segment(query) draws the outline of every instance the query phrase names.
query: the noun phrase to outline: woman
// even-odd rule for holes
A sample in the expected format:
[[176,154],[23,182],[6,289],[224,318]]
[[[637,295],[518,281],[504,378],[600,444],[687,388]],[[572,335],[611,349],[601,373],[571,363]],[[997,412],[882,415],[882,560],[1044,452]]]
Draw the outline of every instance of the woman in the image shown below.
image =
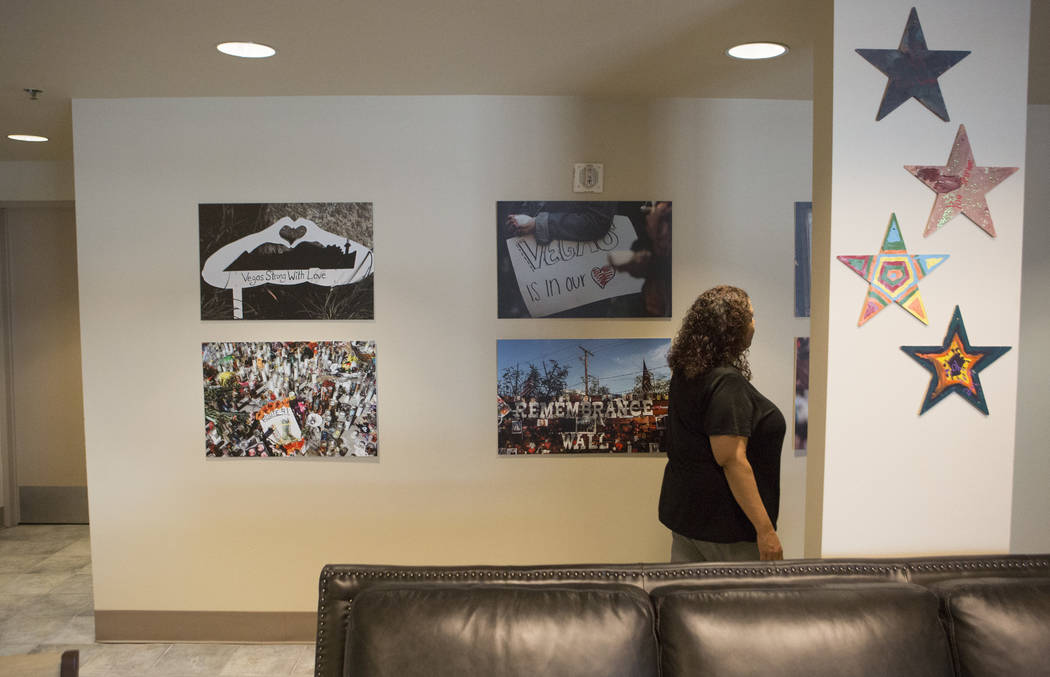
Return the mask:
[[668,423],[669,447],[659,506],[660,521],[673,531],[672,561],[782,560],[782,548],[775,530],[779,506],[780,453],[787,425],[781,412],[750,383],[751,374],[746,355],[755,331],[753,308],[745,291],[731,286],[719,286],[702,293],[691,307],[669,351],[668,362],[672,370]]

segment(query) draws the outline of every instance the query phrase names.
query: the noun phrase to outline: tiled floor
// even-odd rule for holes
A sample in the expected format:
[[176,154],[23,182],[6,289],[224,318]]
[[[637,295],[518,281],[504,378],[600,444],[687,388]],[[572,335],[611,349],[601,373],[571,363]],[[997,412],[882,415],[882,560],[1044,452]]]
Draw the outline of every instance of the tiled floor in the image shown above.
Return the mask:
[[148,675],[171,677],[209,676],[222,677],[280,677],[313,675],[314,645],[153,644],[94,644],[94,623],[88,526],[71,525],[40,525],[0,529],[0,655],[49,652],[59,653],[70,648],[80,649],[81,665],[80,674],[84,677],[126,677]]

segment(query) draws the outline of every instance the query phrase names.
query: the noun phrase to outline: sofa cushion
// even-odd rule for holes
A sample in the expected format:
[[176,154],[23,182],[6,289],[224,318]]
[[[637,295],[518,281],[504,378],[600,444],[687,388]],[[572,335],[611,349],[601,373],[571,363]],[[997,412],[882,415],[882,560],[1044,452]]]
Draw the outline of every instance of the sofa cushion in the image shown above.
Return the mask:
[[350,606],[346,639],[344,673],[348,677],[407,677],[425,675],[433,677],[469,675],[599,677],[657,676],[658,656],[652,608],[645,592],[631,585],[471,585],[449,586],[393,584],[374,586],[360,593]]
[[943,612],[950,636],[959,675],[966,677],[987,677],[1005,675],[1050,676],[1050,578],[969,578],[938,582],[930,587],[943,599]]
[[950,649],[938,616],[938,599],[928,590],[908,583],[867,583],[814,585],[668,587],[653,592],[664,677],[691,675],[717,675],[721,677],[764,675],[819,677],[825,675],[952,676]]

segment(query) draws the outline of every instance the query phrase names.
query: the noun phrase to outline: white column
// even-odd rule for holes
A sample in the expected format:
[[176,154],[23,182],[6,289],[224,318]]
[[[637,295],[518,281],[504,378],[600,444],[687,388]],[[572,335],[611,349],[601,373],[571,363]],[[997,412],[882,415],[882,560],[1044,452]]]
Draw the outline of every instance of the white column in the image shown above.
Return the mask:
[[[823,421],[823,449],[816,452],[821,477],[810,477],[810,493],[816,492],[823,509],[810,514],[807,554],[825,556],[1000,552],[1009,551],[1017,381],[1023,215],[1029,16],[1029,0],[934,0],[920,4],[902,0],[834,0],[833,67],[816,70],[816,91],[831,85],[831,96],[815,105],[833,107],[815,115],[815,194],[831,201],[822,223],[822,206],[815,204],[815,252],[814,299],[826,292],[826,307],[814,310],[814,342],[826,346],[826,398]],[[993,238],[963,214],[924,237],[936,193],[906,170],[904,165],[946,165],[960,125],[965,125],[977,166],[1021,167],[986,195],[997,235]],[[929,50],[970,50],[969,54],[937,78],[949,122],[912,97],[876,122],[888,77],[854,50],[898,48],[914,5]],[[869,285],[836,256],[878,254],[891,216],[895,214],[909,255],[948,254],[950,259],[918,283],[929,325],[893,303],[858,327]],[[979,374],[989,414],[954,393],[919,415],[931,374],[901,351],[901,345],[941,345],[957,304],[960,308],[971,345],[1014,347]],[[830,154],[818,152],[831,139]]]

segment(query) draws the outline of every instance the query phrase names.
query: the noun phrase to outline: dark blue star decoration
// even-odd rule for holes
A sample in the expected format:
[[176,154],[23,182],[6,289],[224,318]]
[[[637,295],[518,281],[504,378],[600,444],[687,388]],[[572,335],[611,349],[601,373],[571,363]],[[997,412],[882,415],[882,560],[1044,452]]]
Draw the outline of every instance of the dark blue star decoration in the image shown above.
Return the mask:
[[915,7],[911,11],[898,49],[856,49],[856,52],[889,77],[876,120],[879,121],[910,98],[914,98],[946,122],[949,118],[937,78],[971,52],[967,51],[928,50]]
[[930,372],[932,377],[919,413],[921,415],[952,392],[959,394],[981,412],[987,415],[988,409],[978,373],[991,364],[1002,355],[1010,350],[1010,346],[970,346],[959,307],[956,306],[943,343],[935,346],[901,346],[902,350]]

